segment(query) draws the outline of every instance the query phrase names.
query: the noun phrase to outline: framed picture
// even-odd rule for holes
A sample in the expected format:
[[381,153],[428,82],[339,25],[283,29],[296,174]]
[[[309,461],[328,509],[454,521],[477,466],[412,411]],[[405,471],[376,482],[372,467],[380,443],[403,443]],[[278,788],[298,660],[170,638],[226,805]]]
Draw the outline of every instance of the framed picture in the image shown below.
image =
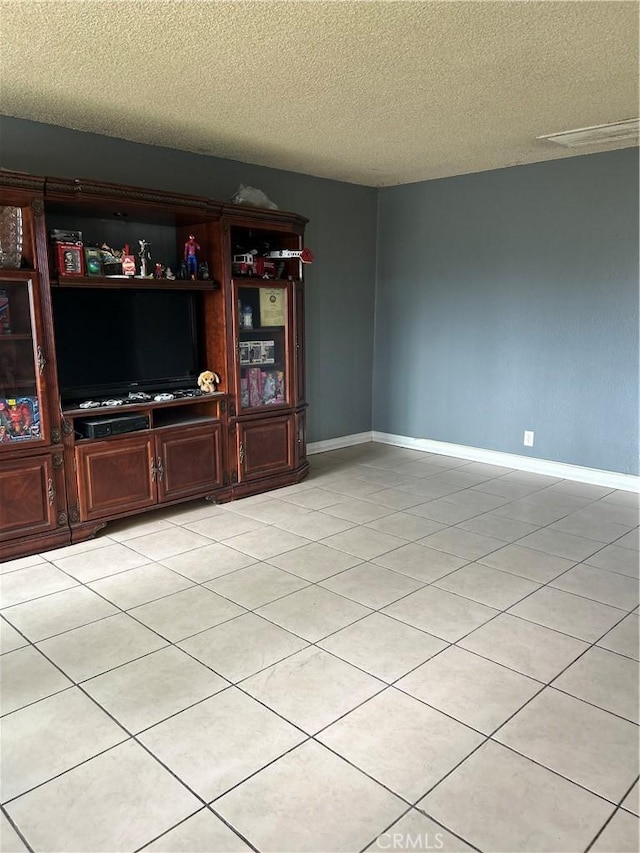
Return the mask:
[[260,288],[260,307],[261,325],[265,327],[284,326],[286,322],[286,312],[285,291],[281,288]]
[[58,271],[60,275],[67,276],[84,276],[84,264],[83,249],[81,245],[66,243],[57,243]]

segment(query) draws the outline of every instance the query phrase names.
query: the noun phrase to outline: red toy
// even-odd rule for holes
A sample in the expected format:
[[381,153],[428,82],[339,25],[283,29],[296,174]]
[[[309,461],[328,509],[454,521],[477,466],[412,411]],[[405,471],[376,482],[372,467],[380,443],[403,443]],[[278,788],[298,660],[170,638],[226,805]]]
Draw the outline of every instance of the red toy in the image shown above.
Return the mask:
[[186,264],[188,274],[192,280],[196,280],[198,268],[198,261],[197,254],[200,250],[200,246],[197,242],[194,235],[190,233],[188,241],[184,244],[184,260]]
[[237,275],[246,275],[262,277],[266,279],[275,277],[276,267],[275,263],[258,256],[257,253],[246,253],[233,256],[233,273]]

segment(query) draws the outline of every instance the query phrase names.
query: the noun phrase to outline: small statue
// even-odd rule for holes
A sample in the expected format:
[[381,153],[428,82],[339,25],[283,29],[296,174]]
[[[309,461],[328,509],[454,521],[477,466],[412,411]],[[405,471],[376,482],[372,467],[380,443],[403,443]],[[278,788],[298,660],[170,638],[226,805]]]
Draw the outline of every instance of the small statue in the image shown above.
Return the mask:
[[210,276],[209,273],[209,269],[208,262],[204,261],[199,264],[198,273],[198,278],[201,280],[209,280]]
[[166,268],[165,276],[167,280],[175,280],[176,276],[175,275],[170,267]]
[[197,253],[200,249],[200,246],[197,242],[194,235],[190,234],[187,242],[185,242],[184,249],[184,260],[186,264],[188,275],[192,280],[196,280],[198,269],[198,262]]
[[158,279],[164,277],[164,268],[160,263],[156,263],[155,265],[154,272],[154,278]]
[[177,276],[178,280],[186,280],[188,277],[187,266],[186,261],[182,261],[179,268]]
[[140,260],[140,277],[145,279],[148,275],[147,270],[147,261],[152,259],[148,248],[150,245],[145,239],[139,240],[140,248],[138,256]]

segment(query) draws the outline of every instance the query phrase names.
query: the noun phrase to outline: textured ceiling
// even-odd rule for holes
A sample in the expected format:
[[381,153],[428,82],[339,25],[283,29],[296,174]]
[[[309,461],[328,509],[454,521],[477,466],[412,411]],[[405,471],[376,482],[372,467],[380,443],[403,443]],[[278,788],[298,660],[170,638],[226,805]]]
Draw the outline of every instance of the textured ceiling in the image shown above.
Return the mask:
[[570,151],[535,139],[538,135],[636,117],[638,113],[638,3],[609,1],[537,2],[338,2],[190,0],[84,0],[52,2],[0,0],[0,109],[4,114],[133,140],[373,186],[385,186],[623,147],[629,142]]

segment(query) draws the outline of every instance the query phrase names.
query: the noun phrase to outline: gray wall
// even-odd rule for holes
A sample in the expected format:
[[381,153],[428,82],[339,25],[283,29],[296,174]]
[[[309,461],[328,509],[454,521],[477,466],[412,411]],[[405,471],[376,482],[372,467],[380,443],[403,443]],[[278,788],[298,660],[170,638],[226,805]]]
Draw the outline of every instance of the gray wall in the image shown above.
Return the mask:
[[[281,206],[310,218],[307,240],[318,259],[307,271],[307,367],[310,442],[370,430],[433,439],[629,473],[638,472],[638,157],[635,148],[379,190],[321,179],[4,117],[0,119],[0,165],[5,168],[68,177],[86,177],[229,199],[240,182],[260,187]],[[536,430],[535,448],[522,447],[523,430]]]
[[[384,189],[379,192],[378,269],[375,342],[373,428],[384,432],[463,444],[626,473],[638,472],[638,152],[630,149]],[[523,448],[523,430],[535,430],[535,448]]]
[[294,211],[310,219],[305,239],[318,260],[306,270],[307,394],[309,403],[308,438],[311,442],[370,430],[375,273],[376,190],[248,164],[140,144],[2,116],[0,120],[0,167],[59,177],[82,177],[201,195],[227,201],[241,183],[259,187],[284,210]]

